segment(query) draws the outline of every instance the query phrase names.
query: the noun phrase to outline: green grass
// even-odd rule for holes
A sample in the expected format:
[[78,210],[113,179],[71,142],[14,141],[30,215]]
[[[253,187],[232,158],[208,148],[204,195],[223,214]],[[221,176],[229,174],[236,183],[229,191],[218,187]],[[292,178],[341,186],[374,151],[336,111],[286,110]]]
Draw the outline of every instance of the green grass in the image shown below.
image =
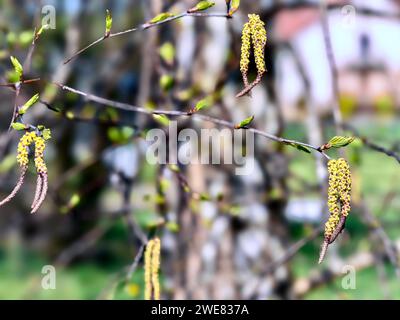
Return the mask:
[[[356,272],[356,280],[354,289],[344,289],[342,285],[343,277],[338,277],[329,284],[314,290],[304,298],[313,300],[316,299],[383,299],[387,298],[392,299],[400,299],[400,287],[398,284],[398,280],[395,275],[392,268],[390,266],[386,266],[387,278],[387,283],[389,296],[385,298],[384,288],[378,277],[377,272],[375,268],[369,268],[362,270]],[[343,273],[343,276],[347,275]]]
[[[35,257],[24,264],[22,268],[16,268],[15,264],[8,261],[10,260],[2,260],[0,264],[0,299],[94,299],[98,298],[100,294],[104,292],[103,298],[134,299],[141,298],[143,295],[142,270],[139,269],[133,276],[128,285],[124,281],[124,274],[118,272],[113,268],[103,268],[97,264],[89,263],[82,263],[66,268],[56,268],[56,289],[43,289],[41,282],[45,274],[42,273],[42,267],[48,263]],[[120,273],[121,277],[115,278]]]

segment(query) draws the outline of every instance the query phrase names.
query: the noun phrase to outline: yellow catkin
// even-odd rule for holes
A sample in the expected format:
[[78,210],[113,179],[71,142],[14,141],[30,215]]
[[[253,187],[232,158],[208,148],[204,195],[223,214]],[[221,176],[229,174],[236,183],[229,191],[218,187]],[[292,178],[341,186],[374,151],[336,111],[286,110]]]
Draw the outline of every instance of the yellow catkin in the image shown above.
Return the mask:
[[240,64],[240,70],[243,76],[244,81],[247,82],[247,77],[248,69],[250,61],[251,41],[251,30],[250,23],[246,23],[243,28],[242,33],[241,55]]
[[38,173],[47,173],[47,169],[46,165],[44,161],[45,139],[39,136],[33,131],[29,132],[26,132],[21,138],[18,144],[17,151],[17,161],[21,167],[27,166],[29,162],[29,148],[31,144],[35,144],[35,157],[34,161]]
[[17,151],[17,161],[21,167],[24,167],[28,165],[29,161],[28,155],[29,153],[29,148],[32,143],[33,143],[36,136],[35,132],[31,131],[33,132],[26,132],[21,138],[18,144]]
[[351,175],[349,166],[346,160],[341,157],[338,161],[339,184],[338,189],[340,199],[341,207],[341,214],[346,217],[347,217],[349,213],[351,208],[350,204],[351,194]]
[[25,175],[28,169],[29,159],[29,149],[32,143],[35,145],[35,155],[34,160],[38,176],[35,194],[31,207],[32,208],[31,213],[35,212],[39,209],[45,198],[48,188],[47,168],[44,160],[45,140],[50,138],[50,129],[46,129],[42,131],[43,137],[39,135],[36,131],[25,132],[23,136],[20,139],[17,148],[17,154],[16,159],[21,168],[21,174],[16,186],[8,196],[0,202],[0,206],[11,200],[19,190],[23,184]]
[[325,225],[325,236],[331,236],[335,229],[339,221],[340,212],[339,201],[338,203],[339,198],[338,189],[339,182],[338,171],[337,160],[333,159],[328,162],[329,183],[328,188],[328,201],[327,203],[330,214],[329,218]]
[[249,14],[249,23],[251,27],[251,37],[254,49],[254,56],[258,74],[260,77],[266,71],[264,53],[265,46],[267,41],[267,36],[263,21],[261,21],[259,15],[253,14]]
[[147,300],[151,300],[152,294],[152,285],[151,281],[152,277],[152,253],[154,244],[154,240],[150,240],[147,245],[146,248],[144,258],[144,280],[145,284],[144,299]]
[[351,177],[349,165],[345,159],[341,158],[337,160],[330,160],[328,163],[329,183],[328,190],[328,208],[331,215],[325,225],[325,237],[329,237],[333,234],[337,227],[341,216],[347,217],[350,211]]
[[44,174],[47,173],[47,169],[46,165],[44,161],[45,139],[41,137],[35,136],[34,140],[35,144],[35,160],[34,158],[36,168],[38,173]]
[[154,241],[152,256],[152,278],[153,294],[154,300],[160,300],[160,290],[159,275],[160,261],[160,257],[161,243],[159,238],[155,238]]
[[159,277],[160,259],[161,243],[159,238],[154,238],[149,241],[146,247],[145,254],[145,273],[144,277],[145,287],[145,292],[144,294],[145,300],[152,300],[150,299],[159,300],[160,298],[160,288]]
[[260,81],[261,77],[265,72],[266,70],[264,54],[264,51],[267,39],[267,34],[264,25],[259,16],[255,14],[248,14],[249,22],[243,25],[241,41],[242,39],[241,48],[240,70],[242,74],[244,85],[247,87],[249,84],[247,75],[250,61],[251,47],[253,46],[254,57],[257,70],[258,77],[258,81]]

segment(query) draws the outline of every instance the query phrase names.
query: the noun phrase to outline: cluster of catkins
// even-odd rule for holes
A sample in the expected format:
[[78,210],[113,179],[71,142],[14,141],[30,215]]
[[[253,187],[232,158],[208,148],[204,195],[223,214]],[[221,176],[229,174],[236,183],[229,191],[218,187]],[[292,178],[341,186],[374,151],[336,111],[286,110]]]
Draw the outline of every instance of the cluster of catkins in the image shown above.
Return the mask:
[[[249,20],[243,27],[242,34],[241,56],[240,65],[240,71],[241,71],[245,88],[242,92],[237,95],[240,96],[248,92],[252,88],[260,82],[262,77],[266,70],[265,62],[264,57],[264,52],[267,40],[267,35],[265,27],[263,22],[258,15],[254,14],[248,14]],[[248,75],[248,71],[250,62],[251,46],[253,46],[253,50],[255,62],[257,70],[257,77],[252,84],[249,84]]]
[[32,145],[34,145],[35,151],[34,156],[34,160],[37,173],[37,182],[35,194],[31,207],[31,213],[35,213],[39,208],[43,202],[47,193],[48,185],[47,168],[44,161],[45,139],[35,131],[29,131],[22,136],[18,144],[17,153],[17,161],[21,169],[20,177],[16,185],[10,194],[5,199],[0,202],[0,206],[1,206],[10,201],[16,194],[22,186],[24,181],[25,176],[28,169],[29,159],[29,152]]
[[324,240],[320,254],[319,263],[321,263],[325,255],[327,248],[337,237],[343,229],[348,215],[350,211],[351,179],[350,169],[346,160],[342,158],[335,160],[330,160],[328,163],[329,183],[328,192],[328,203],[327,203],[330,214],[329,218],[325,225]]
[[146,247],[144,258],[145,258],[145,276],[144,274],[145,282],[145,292],[144,296],[146,300],[159,300],[160,298],[159,270],[160,266],[160,257],[161,243],[159,238],[154,238],[149,241]]

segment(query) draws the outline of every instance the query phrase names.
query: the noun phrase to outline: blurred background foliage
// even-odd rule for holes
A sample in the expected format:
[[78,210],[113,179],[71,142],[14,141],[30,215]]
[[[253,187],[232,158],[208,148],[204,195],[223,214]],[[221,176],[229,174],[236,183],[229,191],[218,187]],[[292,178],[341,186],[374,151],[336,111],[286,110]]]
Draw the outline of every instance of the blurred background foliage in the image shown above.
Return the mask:
[[[135,32],[108,40],[88,50],[65,66],[62,62],[80,48],[103,35],[106,8],[113,13],[113,31],[127,29],[145,22],[162,11],[183,12],[197,1],[120,0],[116,1],[22,1],[0,0],[0,74],[3,84],[13,79],[9,56],[13,55],[23,61],[30,44],[34,27],[40,25],[43,7],[50,4],[56,8],[56,29],[46,31],[36,46],[29,78],[41,77],[40,82],[24,87],[19,99],[25,101],[38,92],[51,109],[38,102],[27,115],[28,121],[51,128],[53,133],[46,154],[49,171],[50,190],[44,205],[35,216],[27,212],[34,190],[34,180],[31,175],[16,199],[0,210],[0,299],[143,299],[143,263],[126,279],[127,270],[141,246],[130,230],[132,219],[148,235],[161,235],[163,249],[162,268],[163,298],[364,299],[400,298],[400,287],[393,266],[361,216],[360,200],[364,201],[379,221],[395,245],[400,248],[399,164],[392,158],[369,149],[360,141],[349,146],[346,151],[352,167],[354,205],[344,233],[322,266],[316,265],[322,235],[306,243],[292,259],[265,275],[263,269],[283,255],[292,244],[308,236],[327,219],[327,211],[321,212],[321,178],[316,157],[257,138],[258,168],[252,177],[237,178],[228,166],[180,167],[193,189],[203,193],[203,200],[186,199],[178,180],[167,168],[148,164],[144,158],[147,145],[143,138],[148,129],[163,126],[160,121],[88,102],[75,94],[61,91],[49,82],[54,81],[110,99],[151,108],[187,110],[203,98],[212,97],[211,106],[203,111],[236,122],[254,113],[257,128],[301,141],[328,141],[333,134],[331,78],[320,33],[319,1],[309,1],[310,6],[296,7],[302,1],[244,0],[233,19],[187,17],[144,32]],[[355,27],[349,31],[340,28],[340,8],[330,12],[333,45],[339,70],[340,106],[346,121],[368,140],[398,152],[400,147],[399,110],[397,81],[400,69],[400,45],[393,41],[400,33],[400,21],[361,15]],[[234,99],[242,87],[239,69],[240,33],[249,13],[258,13],[266,23],[269,38],[266,53],[267,74],[262,84],[254,89],[252,98]],[[16,180],[15,151],[19,133],[7,131],[14,103],[14,92],[0,87],[0,192],[6,196]],[[341,285],[340,265],[359,252],[370,252],[377,259],[357,271],[356,290],[344,290]],[[363,6],[385,12],[400,11],[397,0],[367,1],[331,1],[330,4]],[[55,264],[57,272],[57,290],[43,290],[40,285],[42,266]],[[337,275],[324,277],[314,288],[303,289],[316,273],[329,274]],[[316,116],[323,134],[320,138],[309,123]],[[210,12],[225,12],[225,1],[218,0]],[[225,196],[221,202],[207,201],[208,196],[216,197],[221,193]],[[274,10],[283,4],[294,8]]]

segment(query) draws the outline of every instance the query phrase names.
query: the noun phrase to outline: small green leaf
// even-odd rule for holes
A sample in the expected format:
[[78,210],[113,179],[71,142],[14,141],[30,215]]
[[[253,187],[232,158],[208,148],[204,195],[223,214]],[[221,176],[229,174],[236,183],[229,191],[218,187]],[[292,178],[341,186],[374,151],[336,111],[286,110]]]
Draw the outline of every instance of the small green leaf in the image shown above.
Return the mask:
[[69,201],[68,206],[71,209],[75,207],[79,204],[81,199],[79,195],[80,194],[74,193],[76,194],[73,194]]
[[107,8],[106,13],[106,28],[105,32],[106,36],[110,35],[111,30],[112,26],[112,17],[110,12]]
[[38,101],[39,97],[39,94],[36,94],[28,100],[18,111],[19,114],[21,115],[25,114],[28,109],[34,104]]
[[232,0],[231,2],[229,14],[231,16],[237,11],[240,5],[240,0]]
[[166,115],[162,114],[153,114],[153,116],[154,120],[155,120],[159,123],[164,126],[168,126],[169,124],[169,119]]
[[227,210],[230,215],[235,216],[240,216],[241,214],[242,208],[238,205],[232,205],[232,206],[227,209],[229,210]]
[[22,130],[23,130],[27,129],[26,125],[25,125],[22,123],[17,122],[13,122],[11,125],[12,128],[19,131]]
[[32,41],[33,37],[33,34],[31,30],[27,30],[22,32],[21,32],[18,39],[19,43],[21,46],[25,46],[29,45]]
[[75,118],[75,116],[73,112],[71,111],[67,111],[65,114],[66,118],[71,120]]
[[302,145],[296,144],[295,146],[297,149],[306,153],[311,153],[311,151],[306,147]]
[[311,153],[310,149],[300,144],[293,142],[290,142],[286,143],[286,144],[295,148],[306,153]]
[[166,193],[168,190],[170,186],[170,180],[169,180],[165,178],[161,178],[159,182],[160,191],[163,193]]
[[178,224],[175,222],[170,221],[165,224],[166,229],[167,229],[172,232],[175,233],[177,233],[179,230],[180,229]]
[[159,53],[161,57],[167,64],[172,65],[174,61],[175,55],[175,49],[172,43],[168,42],[166,42],[160,47],[159,52]]
[[201,193],[200,196],[200,201],[211,201],[211,196],[209,194],[205,193]]
[[187,101],[191,99],[197,92],[197,88],[195,87],[189,87],[191,88],[184,89],[177,92],[176,95],[177,99],[181,100],[182,101]]
[[12,169],[16,162],[16,157],[12,154],[8,154],[10,155],[5,156],[0,163],[0,173],[5,173]]
[[165,225],[165,219],[161,217],[157,218],[156,220],[150,221],[149,222],[146,226],[145,228],[148,229],[155,229],[163,225],[164,223]]
[[122,144],[127,143],[134,133],[134,129],[130,127],[125,126],[123,127],[112,127],[108,129],[107,133],[108,137],[112,142]]
[[172,76],[165,74],[163,75],[162,75],[159,81],[160,81],[160,87],[165,91],[166,91],[170,90],[173,86],[174,82],[174,78]]
[[329,147],[338,148],[344,147],[346,146],[353,142],[355,138],[353,137],[336,136],[332,138],[331,138],[328,144],[331,146]]
[[14,84],[19,82],[20,80],[20,78],[18,74],[13,69],[11,70],[7,70],[5,74],[6,81],[9,83],[14,83]]
[[174,16],[174,14],[168,12],[164,12],[159,14],[149,21],[149,24],[153,24],[161,22],[169,18]]
[[197,3],[196,6],[195,6],[187,11],[188,13],[192,13],[200,11],[206,10],[211,7],[215,5],[215,2],[211,1],[201,1]]
[[161,224],[159,223],[164,221],[163,220],[160,216],[155,213],[151,211],[142,210],[138,210],[135,214],[135,219],[140,227],[144,229],[147,229],[155,226]]
[[11,31],[7,33],[6,39],[9,45],[14,45],[17,41],[18,40],[17,37],[16,33]]
[[15,72],[16,72],[21,80],[23,73],[23,68],[19,61],[18,60],[18,59],[12,56],[10,58],[11,62],[14,67]]
[[154,203],[160,205],[165,204],[166,200],[165,196],[161,194],[158,194],[153,197]]
[[235,127],[235,129],[238,129],[246,127],[254,120],[254,116],[255,115],[251,116],[243,120],[238,124]]
[[7,52],[8,51],[4,49],[0,49],[0,60],[2,60],[6,58],[8,54]]
[[44,130],[43,128],[42,134],[43,138],[47,141],[47,140],[51,139],[51,130],[47,128],[45,128]]
[[23,105],[29,107],[31,106],[38,101],[39,98],[39,94],[38,93],[36,94]]
[[180,170],[178,166],[174,164],[170,164],[169,167],[170,170],[177,173],[181,171]]
[[195,105],[194,111],[197,112],[203,109],[208,108],[211,106],[212,102],[212,98],[213,97],[209,96],[197,102],[196,107]]
[[35,38],[36,36],[36,40],[43,32],[44,31],[50,29],[50,25],[48,24],[44,24],[46,25],[42,25],[36,33]]

